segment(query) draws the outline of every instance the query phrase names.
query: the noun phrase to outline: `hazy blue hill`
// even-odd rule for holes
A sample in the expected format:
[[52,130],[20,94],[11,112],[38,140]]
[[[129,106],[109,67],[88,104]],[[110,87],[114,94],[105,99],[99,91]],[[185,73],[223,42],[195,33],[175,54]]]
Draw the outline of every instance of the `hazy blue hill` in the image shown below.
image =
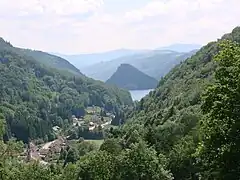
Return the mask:
[[114,50],[100,53],[84,54],[66,55],[58,53],[51,53],[66,59],[74,65],[81,70],[81,68],[92,65],[97,63],[109,61],[120,57],[132,55],[147,51],[149,50],[141,50],[123,49],[116,49],[118,50]]
[[202,45],[196,44],[182,44],[178,43],[180,44],[174,44],[167,46],[158,48],[160,49],[158,50],[170,50],[178,52],[188,52],[194,50],[199,49],[203,46]]
[[163,76],[170,71],[170,69],[195,53],[195,51],[194,51],[187,53],[181,53],[173,51],[165,50],[154,50],[156,51],[151,51],[143,53],[130,56],[121,57],[113,60],[111,61],[98,63],[88,67],[84,68],[81,69],[81,73],[82,72],[88,76],[99,80],[105,81],[110,78],[112,74],[116,71],[120,64],[126,63],[131,65],[135,67],[146,74],[156,79],[160,79]]
[[[63,58],[67,60],[79,69],[81,70],[92,65],[104,62],[110,61],[116,59],[134,55],[137,55],[149,52],[155,50],[145,49],[115,49],[117,50],[113,50],[100,53],[79,54],[68,55],[60,53],[49,53]],[[184,52],[188,52],[196,49],[200,49],[201,45],[193,44],[172,44],[172,45],[164,47],[159,48],[156,50],[169,51]],[[116,68],[120,65],[119,63]]]
[[151,89],[156,87],[158,82],[157,80],[147,75],[140,71],[136,68],[128,64],[121,64],[118,68],[116,72],[105,82],[108,84],[112,84],[118,86],[118,87],[130,90],[140,90]]

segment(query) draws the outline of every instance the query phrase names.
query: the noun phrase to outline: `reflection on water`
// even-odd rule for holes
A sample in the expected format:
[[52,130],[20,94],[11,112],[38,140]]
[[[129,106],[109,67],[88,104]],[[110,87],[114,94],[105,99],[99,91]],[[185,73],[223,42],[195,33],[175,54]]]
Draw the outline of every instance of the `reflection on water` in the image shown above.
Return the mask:
[[147,90],[131,90],[130,92],[133,100],[136,101],[137,100],[138,101],[142,99],[140,98],[142,98],[148,94],[150,94],[148,93],[154,89],[149,89]]

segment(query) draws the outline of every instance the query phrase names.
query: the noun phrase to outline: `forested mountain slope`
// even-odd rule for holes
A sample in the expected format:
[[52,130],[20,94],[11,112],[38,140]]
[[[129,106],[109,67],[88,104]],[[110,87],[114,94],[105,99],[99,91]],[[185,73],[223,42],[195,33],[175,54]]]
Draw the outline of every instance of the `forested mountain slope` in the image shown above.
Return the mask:
[[[194,153],[198,142],[198,123],[202,118],[203,114],[200,107],[202,103],[201,98],[206,87],[215,81],[214,74],[218,64],[213,59],[219,50],[219,43],[227,39],[235,42],[240,43],[240,27],[236,27],[230,34],[225,34],[222,38],[215,42],[211,42],[202,48],[193,56],[171,70],[159,83],[158,87],[147,96],[140,101],[137,107],[130,116],[130,119],[128,123],[124,128],[124,134],[132,134],[134,128],[135,129],[134,136],[140,136],[158,151],[166,155],[170,158],[180,158],[178,159],[170,160],[169,168],[170,168],[174,175],[175,179],[193,179],[195,175],[191,174],[192,172],[197,171],[196,166],[193,167],[194,157],[191,153]],[[186,166],[193,169],[185,170]]]
[[184,62],[178,65],[169,72],[165,77],[161,79],[157,88],[153,91],[139,103],[139,108],[140,108],[134,117],[136,117],[142,113],[151,115],[146,119],[157,117],[164,122],[170,120],[179,120],[179,118],[188,111],[193,112],[194,109],[197,110],[201,102],[200,99],[203,91],[209,83],[214,81],[213,77],[217,64],[213,59],[219,50],[218,45],[221,41],[226,39],[234,41],[240,43],[240,27],[237,27],[229,34],[224,35],[221,39],[216,42],[211,42],[199,50],[196,54],[189,58]]
[[49,54],[45,52],[34,50],[18,48],[13,47],[10,43],[6,43],[3,38],[0,38],[0,45],[1,49],[3,49],[11,51],[16,53],[17,54],[28,56],[33,58],[40,63],[41,63],[48,67],[53,68],[64,71],[67,71],[76,75],[82,75],[82,73],[74,66],[66,60],[57,56]]
[[5,117],[7,124],[7,138],[13,136],[26,142],[29,138],[34,139],[47,137],[52,139],[52,127],[56,125],[62,127],[68,124],[71,116],[79,111],[83,108],[90,105],[94,105],[102,107],[109,111],[117,111],[121,105],[128,105],[132,103],[131,96],[127,91],[114,87],[108,86],[101,82],[93,80],[84,76],[74,75],[70,73],[66,73],[48,68],[40,63],[39,64],[39,59],[28,56],[4,41],[0,40],[0,111]]
[[45,52],[33,50],[25,49],[19,49],[21,52],[28,56],[30,56],[37,60],[38,62],[42,63],[47,66],[50,67],[55,68],[61,70],[67,71],[76,75],[82,75],[82,74],[79,69],[78,69],[73,65],[66,60],[60,57],[49,54]]
[[116,85],[117,87],[126,89],[131,90],[139,90],[152,89],[156,87],[158,83],[159,82],[155,79],[147,75],[140,71],[136,68],[128,64],[122,64],[118,67],[117,71],[105,82],[108,84]]

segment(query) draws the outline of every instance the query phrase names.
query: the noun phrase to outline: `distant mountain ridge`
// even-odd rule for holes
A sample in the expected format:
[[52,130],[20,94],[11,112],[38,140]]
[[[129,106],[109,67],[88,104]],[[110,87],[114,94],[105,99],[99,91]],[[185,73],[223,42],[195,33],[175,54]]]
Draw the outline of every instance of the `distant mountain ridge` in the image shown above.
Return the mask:
[[146,74],[158,80],[163,76],[166,74],[174,67],[182,61],[183,61],[189,57],[190,57],[197,51],[193,51],[186,53],[181,53],[173,51],[167,50],[154,50],[156,51],[151,51],[139,54],[137,54],[130,56],[121,57],[110,61],[98,63],[91,66],[87,67],[81,69],[81,72],[90,77],[100,80],[105,81],[110,78],[112,74],[116,71],[120,64],[126,63],[131,65],[135,67]]
[[144,52],[151,51],[149,50],[141,50],[123,49],[118,49],[116,50],[115,50],[99,53],[86,54],[82,54],[66,55],[58,53],[52,53],[50,54],[54,54],[68,60],[70,62],[78,68],[80,69],[85,67],[90,66],[97,63],[109,61],[120,57],[132,55]]
[[51,54],[40,51],[33,50],[27,49],[18,49],[21,51],[25,54],[34,58],[41,63],[42,63],[53,68],[55,68],[61,70],[67,71],[76,75],[83,75],[78,68],[77,68],[65,59],[62,58]]
[[130,90],[141,90],[152,89],[156,87],[158,83],[159,82],[155,79],[147,75],[140,71],[136,68],[129,64],[121,64],[118,68],[116,72],[105,82],[108,84],[110,84],[118,86],[118,87]]
[[48,67],[64,71],[68,71],[70,73],[77,75],[82,75],[82,74],[79,69],[66,60],[62,58],[45,52],[28,49],[26,49],[14,47],[8,42],[7,42],[2,38],[0,38],[0,48],[7,50],[10,50],[18,54],[19,54],[31,57],[33,58],[40,63]]
[[[122,48],[124,49],[118,49],[99,53],[79,54],[68,55],[59,53],[50,53],[58,56],[63,58],[67,60],[79,69],[82,70],[82,68],[85,68],[98,63],[110,61],[114,59],[145,53],[152,51],[154,51],[154,49],[126,49]],[[164,47],[156,48],[156,50],[162,50],[162,51],[166,50],[166,52],[170,51],[183,52],[188,52],[196,49],[200,49],[201,45],[195,44],[172,44],[172,45]]]
[[202,46],[203,45],[195,44],[173,44],[168,46],[157,48],[160,50],[170,50],[178,52],[189,52],[193,50],[197,50],[201,48]]

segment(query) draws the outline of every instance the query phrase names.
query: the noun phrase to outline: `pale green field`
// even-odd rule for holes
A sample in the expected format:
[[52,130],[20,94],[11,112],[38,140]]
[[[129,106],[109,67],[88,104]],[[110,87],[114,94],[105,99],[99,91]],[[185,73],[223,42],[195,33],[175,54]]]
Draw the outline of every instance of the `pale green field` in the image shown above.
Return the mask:
[[102,145],[104,141],[103,139],[101,140],[84,140],[86,141],[94,143],[100,148],[101,144]]
[[[103,139],[101,140],[85,140],[83,141],[89,142],[95,144],[96,144],[96,145],[99,149],[102,144],[103,144],[104,140]],[[69,142],[71,146],[76,146],[76,145],[78,142],[78,140],[73,140],[69,141]]]
[[86,114],[84,117],[84,121],[87,123],[91,121],[92,121],[92,115]]
[[91,107],[87,107],[86,110],[86,111],[88,114],[93,113],[93,109],[94,110],[98,113],[102,112],[101,111],[101,108],[99,107],[93,107],[95,108]]
[[[92,119],[93,115],[89,114],[86,114],[84,117],[84,121],[87,123],[91,121],[95,121],[93,120]],[[109,117],[102,117],[104,118],[104,122],[107,122],[111,120],[111,118]]]
[[103,117],[105,122],[107,122],[111,120],[111,118],[109,117]]

